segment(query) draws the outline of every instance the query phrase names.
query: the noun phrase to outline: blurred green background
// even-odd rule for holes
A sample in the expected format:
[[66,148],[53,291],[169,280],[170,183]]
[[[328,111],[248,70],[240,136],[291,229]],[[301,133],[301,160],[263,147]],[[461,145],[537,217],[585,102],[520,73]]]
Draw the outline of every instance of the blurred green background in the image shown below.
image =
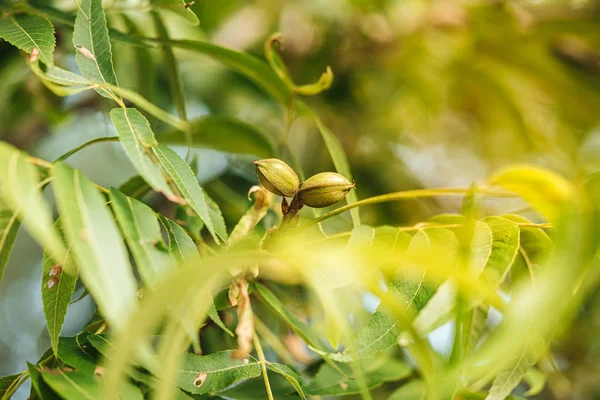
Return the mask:
[[[278,1],[199,0],[191,6],[201,21],[199,28],[184,24],[176,14],[164,13],[171,37],[204,40],[262,57],[263,44],[273,31],[284,34],[283,57],[297,83],[313,82],[330,65],[336,77],[331,90],[307,100],[339,139],[348,155],[360,198],[395,191],[425,187],[466,186],[508,163],[531,163],[555,170],[575,182],[584,183],[600,166],[600,2],[589,0],[541,0],[519,1],[483,0],[322,0]],[[66,98],[55,97],[25,65],[24,55],[5,42],[0,42],[0,138],[49,161],[91,138],[115,135],[107,113],[113,105],[91,91]],[[49,345],[39,292],[42,251],[22,229],[0,288],[0,376],[19,371],[24,360],[35,361]],[[206,114],[233,115],[258,127],[276,143],[283,134],[285,121],[281,108],[251,82],[207,58],[176,49],[190,118]],[[600,297],[589,298],[570,334],[558,343],[558,364],[572,384],[574,399],[600,398]],[[211,196],[220,204],[230,228],[247,208],[246,192],[256,181],[249,160],[209,150],[197,150],[200,179]],[[175,112],[158,50],[144,53],[133,47],[113,42],[113,57],[120,86],[134,89],[164,109]],[[102,186],[117,186],[135,173],[118,144],[102,143],[80,152],[69,161]],[[364,224],[414,224],[438,213],[459,211],[459,201],[428,200],[384,204],[362,209]],[[313,122],[300,118],[292,127],[290,145],[307,175],[334,168]],[[104,2],[110,26],[125,32],[153,37],[153,26],[144,1],[109,0]],[[95,309],[89,297],[70,308],[64,334],[76,333]],[[76,71],[69,29],[57,28],[57,64]],[[72,12],[75,4],[70,0],[37,0],[30,3]],[[524,204],[499,205],[487,202],[489,212],[516,211]],[[349,230],[349,218],[328,222],[327,231]],[[549,388],[537,397],[555,398]],[[168,128],[152,120],[156,132]],[[167,207],[157,197],[156,207]]]

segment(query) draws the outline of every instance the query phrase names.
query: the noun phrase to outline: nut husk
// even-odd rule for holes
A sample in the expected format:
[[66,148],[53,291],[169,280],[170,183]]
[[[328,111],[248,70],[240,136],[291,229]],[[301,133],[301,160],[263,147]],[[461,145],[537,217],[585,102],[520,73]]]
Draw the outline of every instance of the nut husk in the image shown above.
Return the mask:
[[298,193],[299,200],[305,205],[315,208],[321,208],[329,206],[341,201],[352,188],[356,185],[340,174],[331,172],[325,172],[314,175],[301,184]]
[[258,178],[261,185],[267,190],[275,195],[287,197],[293,197],[296,193],[300,184],[299,179],[295,172],[284,162],[278,159],[273,158],[269,159],[254,161],[256,168]]

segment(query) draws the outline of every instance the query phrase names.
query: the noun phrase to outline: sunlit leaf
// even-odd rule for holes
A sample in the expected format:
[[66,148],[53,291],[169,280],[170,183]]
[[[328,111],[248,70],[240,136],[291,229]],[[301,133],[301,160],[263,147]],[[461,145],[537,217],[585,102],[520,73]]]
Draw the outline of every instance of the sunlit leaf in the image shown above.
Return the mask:
[[[482,220],[482,222],[488,225],[492,233],[492,246],[491,251],[483,270],[488,278],[495,282],[501,283],[504,280],[511,268],[518,253],[520,232],[518,225],[516,223],[505,218],[492,216]],[[478,274],[483,271],[473,271]]]
[[153,148],[154,152],[167,172],[172,178],[182,195],[192,208],[202,219],[205,225],[217,243],[224,241],[228,238],[223,218],[215,203],[208,196],[200,186],[196,177],[189,166],[177,153],[165,146],[159,145]]
[[[306,395],[341,395],[356,394],[361,392],[360,386],[357,379],[352,378],[352,372],[348,364],[339,364],[339,368],[346,372],[347,376],[343,375],[329,364],[323,364],[314,378],[304,389]],[[411,367],[403,362],[393,359],[382,359],[361,363],[367,387],[371,389],[381,386],[385,382],[390,382],[399,380],[408,377],[412,372]]]
[[[112,61],[111,45],[108,32],[106,18],[102,5],[102,0],[82,0],[78,2],[78,13],[75,21],[73,37],[72,41],[76,51],[76,61],[84,77],[92,81],[117,85],[117,81]],[[111,97],[101,89],[97,92],[106,97]]]
[[424,400],[427,394],[426,385],[420,380],[413,380],[394,391],[386,400]]
[[32,55],[31,58],[38,58],[47,65],[53,65],[53,54],[55,45],[54,28],[50,21],[43,17],[36,15],[20,14],[17,14],[0,17],[0,37],[22,50]]
[[[554,245],[552,240],[545,230],[541,228],[523,225],[520,225],[520,245],[529,260],[532,264],[542,265],[546,263],[554,249]],[[502,217],[521,224],[531,224],[531,221],[518,215],[512,214],[504,215]]]
[[119,224],[135,260],[139,274],[146,285],[151,288],[158,283],[164,272],[175,265],[176,261],[169,253],[163,241],[158,220],[153,210],[141,202],[125,195],[113,188],[111,194],[112,206]]
[[256,377],[260,375],[260,369],[259,362],[251,356],[243,360],[237,359],[232,357],[232,351],[224,351],[204,356],[200,356],[188,353],[185,354],[181,368],[178,372],[178,386],[188,392],[196,394],[213,393],[222,391],[241,380]]
[[153,189],[164,194],[168,198],[174,201],[181,201],[173,192],[166,180],[164,174],[151,149],[158,145],[148,121],[140,112],[133,108],[117,108],[110,111],[110,115],[124,149],[128,157],[138,172],[149,184]]
[[530,368],[525,374],[523,378],[524,380],[530,388],[524,393],[524,397],[533,396],[537,395],[542,392],[546,384],[546,376],[543,372],[536,368]]
[[531,367],[535,363],[535,359],[528,350],[524,350],[511,364],[509,368],[497,374],[493,381],[486,400],[504,400],[520,382]]
[[2,282],[3,274],[11,253],[16,237],[17,232],[21,222],[18,219],[18,213],[14,211],[5,204],[4,200],[0,196],[0,282]]
[[[210,115],[191,122],[191,143],[192,147],[207,148],[237,154],[251,154],[261,158],[269,158],[274,156],[275,152],[271,140],[262,132],[253,126],[237,119],[231,117]],[[171,130],[158,135],[159,140],[164,143],[186,145],[186,138],[185,133],[179,130]]]
[[556,221],[560,213],[560,209],[564,204],[569,202],[575,198],[575,194],[570,183],[560,176],[543,169],[532,166],[512,166],[499,171],[490,178],[490,182],[520,195],[546,217],[551,221]]
[[[39,175],[35,167],[26,161],[26,156],[15,148],[4,142],[0,142],[0,185],[2,189],[0,193],[4,198],[5,204],[18,214],[23,224],[31,235],[40,243],[44,245],[45,249],[56,259],[64,259],[66,250],[60,238],[54,229],[51,211],[48,205],[43,198],[40,191]],[[12,234],[9,229],[8,233]]]
[[[77,371],[70,371],[57,370],[53,371],[42,371],[42,376],[44,381],[65,400],[93,400],[100,399],[101,391],[101,377],[96,376],[92,373],[85,373]],[[122,400],[143,400],[143,396],[139,388],[128,382],[123,388],[120,394],[116,398]]]
[[[66,252],[65,259],[55,261],[49,254],[44,253],[41,284],[41,290],[45,316],[53,350],[57,355],[59,338],[71,299],[75,290],[78,273],[78,269],[75,263],[69,246]],[[58,221],[55,226],[59,227]]]
[[134,305],[136,285],[128,259],[125,247],[111,213],[105,205],[102,196],[87,177],[60,161],[53,169],[55,196],[61,217],[61,224],[71,245],[83,281],[98,305],[102,313],[114,329],[121,329]]

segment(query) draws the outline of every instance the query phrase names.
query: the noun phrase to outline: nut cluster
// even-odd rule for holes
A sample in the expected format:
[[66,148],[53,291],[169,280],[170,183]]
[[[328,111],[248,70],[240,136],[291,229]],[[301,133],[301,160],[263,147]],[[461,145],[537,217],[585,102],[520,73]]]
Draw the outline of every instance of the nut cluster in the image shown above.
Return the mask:
[[[282,210],[285,217],[293,218],[304,205],[315,208],[322,208],[335,204],[342,200],[351,189],[355,187],[355,183],[350,181],[342,175],[332,172],[325,172],[314,175],[303,182],[300,181],[297,175],[289,165],[278,159],[273,158],[254,161],[259,181],[264,188],[274,194],[283,197]],[[286,197],[292,197],[291,205],[287,203]]]

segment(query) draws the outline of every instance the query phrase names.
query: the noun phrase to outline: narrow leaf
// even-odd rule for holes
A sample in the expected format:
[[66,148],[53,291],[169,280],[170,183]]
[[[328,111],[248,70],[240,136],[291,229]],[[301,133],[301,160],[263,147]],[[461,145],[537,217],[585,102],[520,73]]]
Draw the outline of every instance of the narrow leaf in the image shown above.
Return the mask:
[[17,14],[0,18],[0,38],[4,39],[15,46],[31,55],[32,61],[38,58],[44,63],[48,65],[53,65],[53,54],[55,45],[54,28],[51,22],[47,19],[37,15],[21,14]]
[[422,400],[426,399],[427,389],[426,391],[426,386],[423,381],[419,380],[414,380],[402,386],[391,394],[386,400]]
[[[106,18],[102,5],[102,0],[77,0],[78,6],[78,11],[74,26],[73,41],[76,51],[76,61],[84,77],[92,81],[117,85],[117,81],[112,61],[111,45],[108,32]],[[111,97],[101,90],[97,92],[106,97]]]
[[158,144],[153,133],[148,121],[140,112],[133,108],[119,108],[111,110],[110,115],[124,149],[128,157],[138,172],[148,183],[153,189],[164,194],[168,198],[173,201],[182,202],[173,192],[166,180],[163,172],[155,156],[152,151]]
[[[339,368],[348,374],[344,375],[338,370],[328,363],[322,365],[319,371],[311,382],[304,388],[304,392],[308,395],[313,395],[330,396],[356,394],[361,393],[361,388],[357,380],[352,377],[352,371],[348,364],[339,364]],[[367,387],[372,390],[386,382],[396,381],[408,377],[412,372],[410,366],[400,361],[393,359],[381,359],[366,363],[368,362],[361,363]]]
[[41,373],[41,369],[34,365],[27,362],[27,368],[32,385],[31,393],[29,399],[34,400],[40,399],[41,400],[60,400],[60,397],[52,391],[50,387],[44,382]]
[[498,374],[493,381],[486,400],[504,400],[521,381],[529,369],[535,362],[530,351],[526,348],[517,358],[510,368]]
[[30,234],[56,259],[64,259],[66,250],[53,225],[52,214],[50,208],[42,196],[40,190],[39,176],[36,168],[27,162],[25,155],[15,148],[5,143],[0,143],[0,185],[1,189],[0,195],[4,197],[5,204],[18,214]]
[[492,247],[490,255],[485,265],[484,270],[486,276],[494,282],[500,283],[504,280],[513,264],[519,250],[519,244],[520,232],[519,227],[516,223],[505,218],[492,216],[484,219],[481,221],[488,225],[492,233]]
[[215,45],[210,43],[190,40],[164,40],[159,42],[175,47],[188,50],[206,55],[226,65],[240,73],[256,83],[267,93],[275,98],[283,104],[288,105],[291,97],[291,93],[288,87],[281,81],[273,70],[263,61],[249,54],[238,52]]
[[166,271],[176,266],[176,259],[170,255],[163,241],[159,223],[153,210],[143,203],[125,195],[113,188],[111,194],[112,206],[119,224],[135,260],[139,274],[147,287],[153,288]]
[[[182,120],[186,120],[187,116],[185,104],[185,96],[182,83],[180,77],[178,65],[171,47],[166,45],[161,45],[162,63],[162,67],[166,74],[171,96],[175,105],[178,115]],[[169,34],[165,25],[160,15],[156,12],[152,12],[151,14],[157,34],[159,38],[169,40]],[[179,8],[183,8],[185,15],[192,15],[198,25],[198,20],[194,13],[188,8],[181,7],[183,0],[153,0],[154,3],[179,3]],[[176,6],[177,4],[172,4]]]
[[[337,172],[344,176],[349,180],[352,181],[352,177],[347,156],[342,147],[340,142],[324,123],[316,113],[305,106],[307,109],[309,114],[313,119],[324,141],[335,167]],[[359,210],[357,207],[350,210],[354,227],[359,226],[361,223]],[[354,203],[358,200],[355,190],[351,190],[346,196],[346,200],[348,204]]]
[[201,187],[198,182],[196,177],[190,167],[177,153],[165,146],[159,145],[152,149],[167,172],[172,178],[184,198],[203,221],[205,225],[217,243],[228,240],[227,234],[223,218],[217,205],[208,196]]
[[176,14],[183,18],[192,25],[195,26],[199,25],[200,21],[196,15],[191,9],[185,0],[150,0],[150,4],[155,7],[163,9]]
[[118,331],[123,326],[134,306],[136,286],[125,248],[112,215],[104,203],[104,199],[87,177],[60,161],[53,169],[55,196],[61,217],[62,226],[71,245],[83,280],[108,322]]
[[306,400],[306,397],[302,388],[302,381],[300,375],[286,365],[275,363],[269,363],[268,368],[272,371],[285,377],[288,381],[294,388],[302,400]]
[[[66,252],[64,259],[56,261],[48,254],[44,251],[41,285],[42,300],[49,333],[53,350],[56,355],[58,351],[59,338],[71,299],[75,290],[78,273],[78,269],[75,263],[69,246]],[[60,229],[60,225],[58,222],[54,225]]]
[[317,349],[321,349],[322,347],[320,338],[314,333],[310,327],[303,322],[296,316],[288,311],[284,305],[280,301],[267,287],[255,281],[254,287],[256,291],[269,307],[281,318],[310,346]]
[[[192,147],[208,148],[235,154],[251,154],[261,158],[269,158],[275,156],[275,151],[271,140],[262,132],[253,126],[237,119],[231,117],[210,115],[193,121],[191,121],[191,143]],[[161,142],[172,144],[187,145],[185,133],[180,130],[171,130],[158,135]]]
[[7,393],[12,393],[13,388],[19,381],[22,378],[23,374],[16,374],[0,377],[0,399],[5,400],[11,397],[6,397]]
[[[42,376],[45,382],[65,400],[96,400],[101,398],[101,378],[92,374],[83,373],[78,371],[69,372],[60,370],[54,371],[43,371]],[[143,400],[144,398],[139,388],[128,382],[124,385],[120,394],[116,397],[121,400]]]
[[0,284],[2,281],[4,271],[9,259],[16,237],[16,235],[20,225],[18,218],[18,213],[9,208],[0,196]]
[[232,358],[233,351],[225,351],[203,356],[199,356],[188,353],[185,354],[181,369],[178,372],[178,386],[184,390],[191,393],[198,394],[213,393],[221,391],[242,380],[259,376],[261,372],[259,362],[251,356],[243,360]]

